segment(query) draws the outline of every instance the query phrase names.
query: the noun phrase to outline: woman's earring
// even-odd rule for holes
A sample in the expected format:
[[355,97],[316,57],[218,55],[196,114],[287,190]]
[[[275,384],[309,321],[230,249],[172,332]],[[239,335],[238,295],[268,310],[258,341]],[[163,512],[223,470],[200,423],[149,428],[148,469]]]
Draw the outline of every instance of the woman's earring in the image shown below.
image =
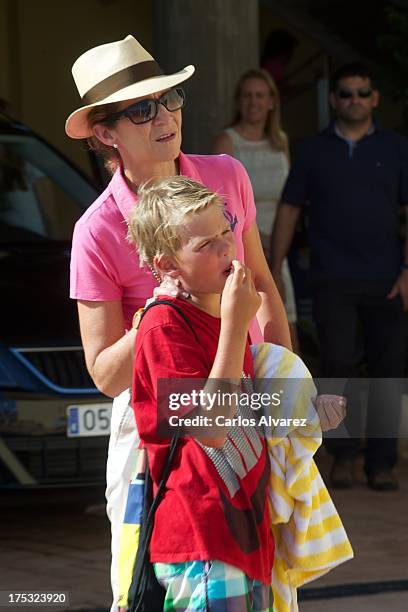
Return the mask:
[[119,146],[115,143],[114,142],[113,146],[116,150],[118,147]]

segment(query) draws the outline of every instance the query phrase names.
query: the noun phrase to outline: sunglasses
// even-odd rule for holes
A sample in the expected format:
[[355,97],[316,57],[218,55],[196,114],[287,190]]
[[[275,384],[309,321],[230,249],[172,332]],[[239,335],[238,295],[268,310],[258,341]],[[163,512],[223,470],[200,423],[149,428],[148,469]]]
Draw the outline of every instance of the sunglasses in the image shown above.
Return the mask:
[[134,124],[139,125],[153,120],[158,115],[159,104],[162,104],[168,111],[173,112],[182,108],[185,103],[185,95],[184,91],[180,86],[169,90],[163,94],[158,98],[148,98],[138,101],[122,110],[107,116],[103,123],[112,124],[121,118],[126,117]]
[[352,98],[354,94],[358,95],[359,98],[367,98],[371,96],[373,91],[371,88],[367,87],[368,88],[360,88],[356,90],[352,90],[340,88],[336,93],[337,97],[341,99],[348,99]]

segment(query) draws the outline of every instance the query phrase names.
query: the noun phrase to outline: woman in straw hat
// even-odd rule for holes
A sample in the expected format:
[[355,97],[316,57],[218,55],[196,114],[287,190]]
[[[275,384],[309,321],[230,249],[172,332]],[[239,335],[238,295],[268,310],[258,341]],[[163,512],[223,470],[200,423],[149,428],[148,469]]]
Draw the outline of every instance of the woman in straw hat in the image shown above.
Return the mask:
[[[143,181],[158,176],[186,175],[221,194],[225,200],[225,214],[234,232],[238,258],[251,268],[256,287],[262,297],[262,306],[250,329],[252,342],[260,342],[262,338],[290,348],[290,337],[285,312],[264,257],[255,220],[255,209],[252,191],[247,174],[239,162],[228,156],[185,155],[181,151],[181,110],[186,99],[180,84],[194,74],[194,66],[188,66],[174,74],[164,76],[153,58],[132,35],[123,40],[98,46],[81,55],[72,68],[73,76],[82,100],[82,106],[69,116],[66,123],[66,132],[72,138],[88,140],[92,148],[103,155],[107,167],[113,175],[107,188],[76,224],[73,240],[71,266],[71,297],[77,300],[81,332],[88,369],[97,387],[104,393],[115,398],[113,405],[107,472],[107,511],[112,524],[112,564],[111,575],[114,598],[112,610],[117,610],[117,577],[119,532],[122,522],[137,440],[129,389],[132,377],[133,351],[136,329],[132,327],[133,314],[151,297],[158,284],[152,272],[141,268],[133,247],[127,241],[126,219],[137,198],[137,187]],[[183,288],[174,286],[166,290],[182,294]]]

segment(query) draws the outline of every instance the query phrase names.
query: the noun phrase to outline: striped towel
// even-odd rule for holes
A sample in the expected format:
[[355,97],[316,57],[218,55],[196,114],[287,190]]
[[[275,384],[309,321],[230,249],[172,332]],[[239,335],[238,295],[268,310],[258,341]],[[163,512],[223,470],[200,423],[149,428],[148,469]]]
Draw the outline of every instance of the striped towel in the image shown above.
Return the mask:
[[[274,612],[293,612],[297,610],[296,588],[323,575],[341,563],[354,557],[352,549],[341,521],[313,459],[313,455],[321,444],[321,430],[318,416],[311,401],[317,394],[310,372],[299,357],[285,348],[267,343],[251,346],[255,375],[254,388],[256,392],[279,393],[281,398],[280,406],[270,406],[270,413],[277,421],[265,427],[271,466],[271,476],[268,495],[269,495],[272,529],[275,541],[275,558],[272,576],[272,584],[274,595]],[[306,426],[283,420],[288,419],[306,419]]]

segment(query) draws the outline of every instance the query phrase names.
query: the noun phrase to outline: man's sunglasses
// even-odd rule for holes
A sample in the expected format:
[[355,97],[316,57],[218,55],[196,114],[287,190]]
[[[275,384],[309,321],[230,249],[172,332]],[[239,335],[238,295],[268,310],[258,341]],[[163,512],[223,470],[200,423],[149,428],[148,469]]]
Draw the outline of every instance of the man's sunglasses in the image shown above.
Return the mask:
[[355,94],[357,94],[359,98],[367,98],[371,96],[373,91],[371,88],[367,87],[368,88],[360,88],[355,90],[351,90],[342,88],[338,89],[336,93],[337,97],[341,99],[350,99]]
[[185,95],[184,91],[180,86],[169,90],[163,94],[158,98],[148,98],[138,101],[122,110],[107,116],[103,123],[112,124],[119,120],[122,117],[127,117],[133,123],[137,125],[145,123],[154,119],[158,115],[159,104],[162,104],[168,111],[173,112],[182,108],[185,103]]

